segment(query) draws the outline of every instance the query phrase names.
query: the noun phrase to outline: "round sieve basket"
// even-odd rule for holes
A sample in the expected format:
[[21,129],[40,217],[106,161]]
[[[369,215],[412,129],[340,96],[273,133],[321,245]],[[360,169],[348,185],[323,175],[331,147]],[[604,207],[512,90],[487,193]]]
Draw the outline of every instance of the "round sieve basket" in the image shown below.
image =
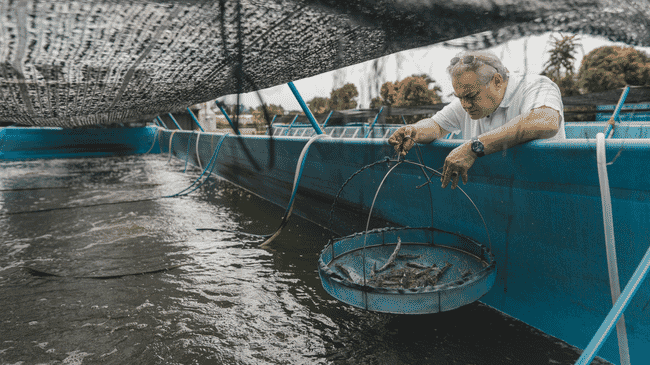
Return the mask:
[[[469,237],[429,227],[419,228],[383,228],[358,233],[330,241],[320,254],[318,269],[323,287],[333,297],[352,306],[371,311],[400,314],[424,314],[448,311],[476,301],[488,292],[494,284],[496,276],[496,261],[488,248]],[[392,266],[378,272],[386,263],[391,255],[396,256]],[[398,253],[394,254],[399,239],[401,243]]]

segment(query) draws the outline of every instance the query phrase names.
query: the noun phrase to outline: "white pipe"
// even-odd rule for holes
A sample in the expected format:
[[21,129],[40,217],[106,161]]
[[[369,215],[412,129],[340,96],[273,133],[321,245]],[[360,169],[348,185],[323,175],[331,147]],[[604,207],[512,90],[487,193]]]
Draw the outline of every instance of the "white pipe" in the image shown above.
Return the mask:
[[[602,204],[604,227],[608,270],[613,304],[615,304],[620,294],[620,284],[618,274],[615,245],[613,221],[611,200],[607,169],[605,142],[605,137],[603,133],[598,133],[596,137],[597,151],[597,162]],[[616,325],[621,363],[623,365],[630,365],[630,358],[624,317],[622,314]]]
[[171,161],[172,155],[172,145],[173,137],[175,133],[178,130],[173,130],[170,136],[168,152],[169,152],[169,158],[167,163],[169,163]]
[[[197,136],[196,143],[196,155],[200,170],[203,170],[200,158],[199,151],[199,139],[201,134],[199,131]],[[189,108],[188,109],[189,111]]]

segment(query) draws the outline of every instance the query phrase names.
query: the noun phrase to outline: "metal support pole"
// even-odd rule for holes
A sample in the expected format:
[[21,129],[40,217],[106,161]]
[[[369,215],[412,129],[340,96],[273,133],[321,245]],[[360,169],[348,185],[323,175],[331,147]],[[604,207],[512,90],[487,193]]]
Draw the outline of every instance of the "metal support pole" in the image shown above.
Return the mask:
[[321,128],[311,112],[302,98],[298,91],[293,82],[289,82],[288,84],[292,92],[296,98],[312,126],[315,130],[317,134],[324,134]]
[[368,137],[370,134],[379,118],[379,117],[384,109],[384,107],[382,106],[379,111],[369,129],[364,137],[364,138],[368,138]]
[[168,113],[168,115],[171,119],[178,129],[178,130],[182,130],[182,129],[177,122],[171,113]]
[[333,113],[333,111],[330,111],[330,112],[325,121],[322,127],[324,129],[327,125]]
[[197,119],[193,113],[188,106],[187,110],[195,123],[199,128],[202,131],[200,132],[205,132],[204,130]]
[[616,120],[619,116],[621,109],[624,104],[630,89],[629,85],[624,88],[624,89],[619,100],[612,116],[610,119],[610,124],[609,124],[606,132],[605,133],[606,138],[610,138],[611,137],[610,133],[611,131],[613,135],[613,126],[616,122]]
[[237,135],[241,135],[241,134],[238,128],[235,126],[225,110],[218,101],[215,101],[215,103],[219,108],[222,113],[228,122],[235,133]]
[[159,116],[156,117],[156,118],[161,125],[166,129],[169,129]]
[[284,135],[286,136],[287,135],[297,119],[299,115],[300,114],[296,114],[296,115],[292,121],[287,129],[287,130]]

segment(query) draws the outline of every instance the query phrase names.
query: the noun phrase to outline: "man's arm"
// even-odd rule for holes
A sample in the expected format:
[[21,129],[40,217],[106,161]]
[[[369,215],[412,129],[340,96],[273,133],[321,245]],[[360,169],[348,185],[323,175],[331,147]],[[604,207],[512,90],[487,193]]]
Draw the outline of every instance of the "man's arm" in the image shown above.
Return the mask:
[[544,139],[552,137],[558,132],[560,121],[560,115],[558,111],[549,107],[543,106],[520,115],[498,128],[478,136],[478,138],[485,146],[485,154],[497,152],[536,139]]
[[404,126],[400,128],[389,138],[388,142],[395,147],[395,150],[400,153],[400,156],[405,156],[408,151],[412,148],[415,143],[429,143],[436,139],[437,139],[448,133],[448,132],[439,126],[432,118],[428,118],[411,125]]
[[[484,154],[497,152],[533,140],[553,137],[558,131],[560,123],[560,113],[552,108],[543,106],[520,115],[498,128],[477,137],[484,144]],[[478,156],[471,150],[471,140],[452,150],[445,161],[441,179],[443,189],[452,181],[452,190],[456,187],[460,177],[465,185],[468,180],[467,172]]]

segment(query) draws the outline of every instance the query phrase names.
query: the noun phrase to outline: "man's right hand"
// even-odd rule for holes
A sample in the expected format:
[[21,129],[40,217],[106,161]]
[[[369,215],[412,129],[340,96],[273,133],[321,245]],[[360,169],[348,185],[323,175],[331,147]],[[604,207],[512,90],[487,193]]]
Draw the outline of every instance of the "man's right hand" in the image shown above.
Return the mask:
[[416,144],[418,131],[416,127],[412,125],[408,125],[399,128],[388,140],[388,143],[394,146],[396,152],[398,152],[400,157],[404,157],[411,148]]

